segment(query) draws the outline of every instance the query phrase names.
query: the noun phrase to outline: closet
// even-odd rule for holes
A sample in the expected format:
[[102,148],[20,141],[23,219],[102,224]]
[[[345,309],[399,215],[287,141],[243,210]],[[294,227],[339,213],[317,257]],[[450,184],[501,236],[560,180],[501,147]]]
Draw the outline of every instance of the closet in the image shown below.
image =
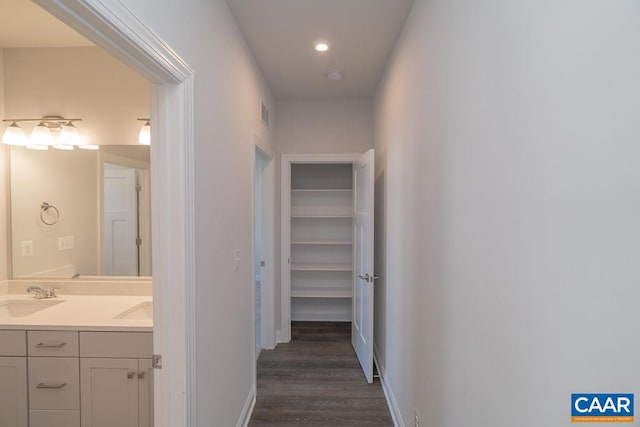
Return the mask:
[[291,165],[290,257],[291,309],[291,321],[351,321],[352,290],[353,280],[353,230],[352,226],[353,206],[352,163],[332,164],[299,163]]
[[291,321],[350,321],[352,328],[351,340],[368,382],[373,382],[373,305],[375,273],[373,264],[374,190],[374,149],[361,154],[282,155],[281,167],[281,326],[278,337],[279,342],[289,342],[291,338]]

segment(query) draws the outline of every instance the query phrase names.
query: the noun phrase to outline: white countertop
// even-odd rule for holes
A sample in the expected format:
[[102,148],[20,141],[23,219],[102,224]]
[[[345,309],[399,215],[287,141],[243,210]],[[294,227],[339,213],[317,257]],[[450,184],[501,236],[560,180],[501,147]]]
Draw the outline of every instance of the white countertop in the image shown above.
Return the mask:
[[[63,295],[52,300],[63,302],[45,309],[22,317],[0,317],[0,329],[57,330],[104,331],[116,331],[147,332],[152,331],[153,323],[152,319],[119,319],[113,318],[140,303],[153,301],[151,296],[111,295]],[[0,303],[9,300],[34,300],[33,295],[21,294],[5,294],[0,296]]]

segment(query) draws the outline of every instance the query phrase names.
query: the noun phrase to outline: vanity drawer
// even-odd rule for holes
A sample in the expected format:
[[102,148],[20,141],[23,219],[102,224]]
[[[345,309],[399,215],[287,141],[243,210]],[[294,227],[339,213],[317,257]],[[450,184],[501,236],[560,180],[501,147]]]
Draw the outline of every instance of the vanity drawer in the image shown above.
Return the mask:
[[0,356],[26,356],[26,331],[0,330]]
[[29,410],[29,427],[80,427],[80,414],[79,410]]
[[64,357],[78,357],[79,353],[78,337],[78,333],[74,331],[28,331],[27,335],[28,351],[28,356]]
[[80,332],[80,357],[87,357],[112,358],[152,358],[153,350],[152,332]]
[[79,389],[79,358],[59,358],[37,357],[28,357],[29,385],[29,409],[64,409],[79,410],[80,406]]

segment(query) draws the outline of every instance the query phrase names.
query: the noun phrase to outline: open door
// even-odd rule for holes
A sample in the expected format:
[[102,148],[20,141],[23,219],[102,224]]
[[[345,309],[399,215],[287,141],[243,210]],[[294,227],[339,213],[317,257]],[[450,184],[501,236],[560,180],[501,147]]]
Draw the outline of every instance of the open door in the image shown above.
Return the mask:
[[373,382],[373,337],[374,283],[375,276],[373,268],[374,256],[373,246],[374,238],[374,150],[372,149],[362,155],[354,164],[353,180],[354,196],[354,274],[353,297],[352,343],[367,380],[369,384]]

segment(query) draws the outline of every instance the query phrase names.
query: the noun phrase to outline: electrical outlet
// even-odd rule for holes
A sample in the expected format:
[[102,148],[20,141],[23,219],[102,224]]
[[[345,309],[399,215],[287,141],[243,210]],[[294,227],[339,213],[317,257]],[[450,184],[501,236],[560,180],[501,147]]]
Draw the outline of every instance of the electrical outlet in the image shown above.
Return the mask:
[[65,237],[59,237],[58,240],[58,247],[59,251],[61,251],[70,250],[74,248],[74,236],[67,236]]
[[27,240],[29,241],[22,241],[21,244],[21,250],[22,256],[26,257],[29,256],[33,256],[34,249],[32,240]]
[[420,415],[417,409],[414,409],[415,421],[415,427],[419,427],[420,423]]
[[240,252],[237,248],[235,251],[234,249],[234,270],[236,273],[239,269],[240,257]]

